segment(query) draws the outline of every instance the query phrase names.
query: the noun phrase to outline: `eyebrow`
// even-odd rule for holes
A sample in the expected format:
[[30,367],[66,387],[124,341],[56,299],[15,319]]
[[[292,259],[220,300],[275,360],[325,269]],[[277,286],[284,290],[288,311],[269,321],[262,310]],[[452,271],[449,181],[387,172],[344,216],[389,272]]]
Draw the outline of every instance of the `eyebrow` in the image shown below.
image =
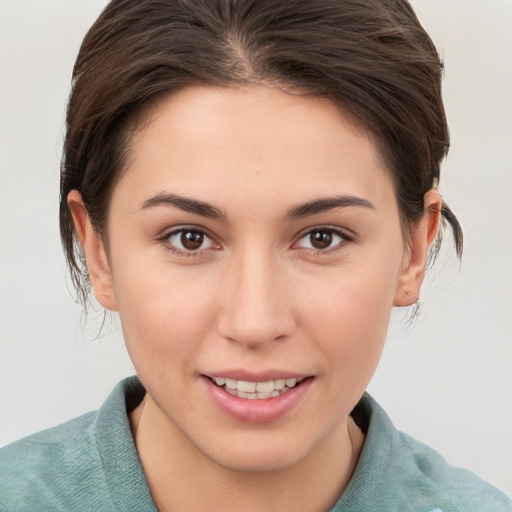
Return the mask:
[[375,210],[374,205],[366,199],[350,195],[341,195],[332,197],[320,198],[297,206],[288,211],[284,218],[288,220],[294,220],[316,214],[322,213],[336,208],[359,207]]
[[[370,209],[375,209],[374,205],[366,199],[350,195],[342,195],[331,197],[321,198],[295,206],[286,213],[284,217],[287,220],[296,220],[305,217],[325,212],[336,208],[355,207],[360,207]],[[145,201],[140,209],[141,211],[160,206],[167,206],[176,207],[184,211],[212,219],[226,221],[228,216],[222,211],[209,203],[194,199],[173,194],[169,194],[161,193]]]
[[205,217],[218,220],[227,220],[227,215],[217,208],[205,202],[173,194],[167,194],[161,193],[145,201],[140,209],[143,210],[158,206],[169,206],[176,207],[186,212],[193,213]]

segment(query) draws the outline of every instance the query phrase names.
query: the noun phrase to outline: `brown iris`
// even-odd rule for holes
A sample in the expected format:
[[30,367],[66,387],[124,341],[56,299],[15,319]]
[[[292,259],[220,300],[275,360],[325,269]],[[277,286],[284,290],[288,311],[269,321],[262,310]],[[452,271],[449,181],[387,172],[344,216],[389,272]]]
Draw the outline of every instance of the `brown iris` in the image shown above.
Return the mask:
[[204,239],[204,233],[198,231],[194,231],[188,230],[190,231],[182,231],[180,239],[181,243],[185,249],[193,251],[199,249],[203,243]]
[[314,231],[310,234],[310,241],[312,246],[317,249],[326,249],[331,245],[333,240],[333,236],[332,232],[324,230],[320,230]]

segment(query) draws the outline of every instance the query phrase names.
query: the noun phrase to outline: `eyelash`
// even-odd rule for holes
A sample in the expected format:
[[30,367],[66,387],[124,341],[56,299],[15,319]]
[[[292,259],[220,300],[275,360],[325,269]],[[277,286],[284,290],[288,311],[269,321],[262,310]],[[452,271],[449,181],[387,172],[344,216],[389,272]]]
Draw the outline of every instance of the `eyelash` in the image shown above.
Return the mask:
[[[184,226],[165,233],[156,240],[163,244],[166,250],[180,257],[195,257],[203,255],[210,247],[204,249],[192,250],[183,250],[176,247],[170,241],[171,237],[181,234],[187,233],[196,233],[210,240],[212,244],[216,245],[215,249],[220,248],[220,244],[216,243],[213,238],[205,229],[192,226]],[[301,248],[306,250],[315,257],[320,257],[332,254],[344,248],[346,244],[353,241],[353,237],[349,235],[343,230],[329,226],[318,226],[308,229],[300,234],[292,247],[308,236],[310,236],[314,233],[325,233],[339,237],[340,241],[332,247],[323,249],[307,248]]]
[[210,248],[195,250],[183,250],[176,247],[171,243],[171,237],[179,234],[190,233],[195,233],[201,235],[205,238],[209,239],[211,243],[219,247],[221,246],[213,240],[214,239],[205,229],[193,226],[183,226],[165,233],[156,240],[163,244],[165,249],[180,257],[195,257],[204,255],[204,252]]
[[316,226],[312,228],[309,228],[301,233],[294,245],[298,244],[300,241],[316,232],[319,233],[325,233],[339,237],[340,241],[336,244],[334,246],[323,249],[305,248],[316,257],[331,255],[336,252],[343,249],[346,245],[354,240],[353,236],[349,235],[343,230],[329,226]]

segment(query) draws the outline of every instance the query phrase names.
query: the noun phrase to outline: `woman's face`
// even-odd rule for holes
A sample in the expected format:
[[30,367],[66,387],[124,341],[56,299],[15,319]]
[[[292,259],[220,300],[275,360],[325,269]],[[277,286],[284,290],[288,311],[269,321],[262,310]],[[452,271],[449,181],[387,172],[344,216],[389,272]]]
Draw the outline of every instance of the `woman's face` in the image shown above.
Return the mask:
[[165,429],[183,437],[193,450],[228,468],[250,470],[285,468],[308,457],[334,440],[369,382],[381,354],[392,307],[411,293],[411,251],[404,243],[392,181],[371,139],[347,121],[328,100],[291,96],[266,87],[224,88],[191,88],[162,101],[136,135],[125,172],[113,192],[108,221],[108,264],[90,272],[96,295],[106,307],[119,311],[127,347],[142,382],[160,411]]

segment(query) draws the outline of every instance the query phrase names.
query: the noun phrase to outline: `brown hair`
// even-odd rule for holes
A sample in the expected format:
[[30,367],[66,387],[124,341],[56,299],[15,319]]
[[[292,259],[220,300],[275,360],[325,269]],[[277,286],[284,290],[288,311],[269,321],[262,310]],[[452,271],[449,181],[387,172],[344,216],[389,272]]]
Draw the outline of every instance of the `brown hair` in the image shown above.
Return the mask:
[[[73,281],[82,302],[86,303],[90,284],[82,252],[76,240],[66,195],[73,189],[80,191],[95,230],[102,235],[107,217],[111,193],[122,171],[131,135],[137,127],[137,119],[159,98],[191,85],[223,86],[262,83],[282,89],[327,98],[337,105],[374,137],[393,177],[403,224],[410,226],[424,215],[424,194],[439,180],[440,164],[449,149],[449,135],[441,94],[442,65],[435,47],[406,0],[112,0],[88,32],[82,44],[73,72],[73,86],[69,101],[61,175],[60,218],[61,237]],[[462,253],[462,229],[449,207],[443,203],[442,216],[452,226],[457,254]]]

